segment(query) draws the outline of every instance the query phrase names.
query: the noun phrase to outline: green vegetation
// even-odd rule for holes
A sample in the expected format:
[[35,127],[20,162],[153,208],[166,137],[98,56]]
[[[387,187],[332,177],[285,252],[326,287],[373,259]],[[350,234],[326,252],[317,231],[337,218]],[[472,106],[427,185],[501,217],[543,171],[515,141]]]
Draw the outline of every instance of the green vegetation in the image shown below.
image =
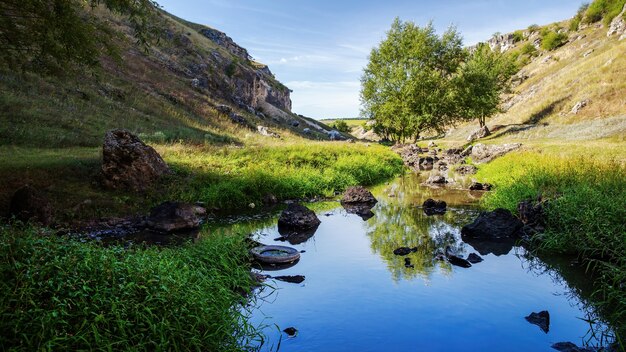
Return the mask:
[[560,33],[554,30],[545,30],[547,31],[542,31],[541,36],[541,48],[545,50],[550,51],[554,50],[560,47],[566,43],[567,39],[567,34],[562,32]]
[[20,351],[53,350],[240,350],[239,343],[256,338],[254,329],[246,325],[240,309],[232,303],[240,301],[242,292],[249,292],[252,284],[247,263],[247,251],[243,236],[207,236],[196,243],[176,248],[138,248],[104,247],[94,244],[87,244],[52,235],[40,235],[33,228],[0,226],[0,304],[3,318],[0,322],[3,349]]
[[587,266],[597,273],[598,280],[596,296],[610,318],[617,322],[616,326],[622,329],[621,336],[626,336],[624,330],[626,319],[626,292],[622,287],[626,279],[626,190],[626,167],[622,164],[610,161],[600,161],[582,158],[564,158],[527,152],[510,154],[482,167],[476,177],[496,184],[496,191],[484,197],[483,202],[488,208],[503,207],[515,212],[519,201],[536,199],[539,194],[546,201],[545,214],[546,229],[545,233],[535,238],[541,250],[552,252],[565,252],[579,255]]
[[540,28],[540,26],[536,24],[532,24],[528,26],[527,29],[530,32],[528,33],[533,33],[538,31]]
[[472,53],[466,63],[461,67],[459,75],[456,77],[455,92],[457,95],[456,101],[462,110],[461,116],[465,119],[470,120],[477,119],[481,128],[485,125],[486,118],[499,111],[499,106],[501,98],[501,94],[505,92],[509,85],[510,77],[517,71],[517,67],[510,56],[503,54],[498,51],[492,51],[488,45],[484,44],[480,44],[473,53]]
[[531,56],[529,57],[533,57],[537,55],[538,53],[538,51],[536,47],[531,43],[525,43],[520,49],[521,54]]
[[621,12],[623,8],[626,3],[626,0],[595,0],[587,7],[583,20],[584,23],[594,23],[602,20],[607,27],[613,19]]
[[571,31],[577,31],[585,15],[585,13],[589,7],[589,3],[583,3],[579,8],[576,14],[572,19],[569,24],[569,30]]
[[338,120],[329,126],[332,128],[340,132],[346,133],[350,132],[350,128],[347,122],[343,120]]
[[523,31],[519,30],[515,31],[514,31],[512,35],[513,35],[513,40],[515,43],[520,42],[524,40],[524,36]]
[[[26,182],[40,188],[48,188],[60,220],[71,221],[80,218],[121,215],[134,212],[144,212],[150,207],[162,201],[175,199],[193,202],[202,201],[209,207],[233,209],[246,207],[250,203],[260,204],[265,195],[271,194],[280,199],[307,198],[317,196],[331,196],[336,192],[356,184],[369,185],[379,183],[402,172],[402,162],[396,154],[381,146],[343,143],[333,144],[309,142],[305,144],[235,147],[190,146],[181,144],[156,146],[168,164],[175,170],[175,174],[165,180],[152,192],[146,195],[107,191],[94,184],[99,168],[99,150],[95,148],[36,149],[14,148],[0,148],[0,211],[7,204],[12,192]],[[76,207],[87,199],[91,200],[89,205]]]
[[375,119],[374,131],[384,138],[402,142],[408,139],[416,140],[426,131],[442,132],[444,127],[450,120],[454,114],[455,105],[451,93],[452,79],[466,56],[466,52],[462,47],[462,40],[459,33],[451,26],[441,37],[436,34],[432,23],[423,28],[417,26],[412,22],[403,22],[396,17],[385,39],[378,47],[373,49],[361,80],[362,85],[361,98],[364,114],[369,118]]
[[33,1],[26,2],[13,0],[4,0],[0,9],[0,43],[2,47],[0,54],[0,60],[13,66],[44,70],[67,68],[69,64],[96,65],[99,61],[100,55],[104,53],[111,55],[118,52],[112,41],[114,34],[110,27],[100,22],[94,13],[101,6],[116,14],[127,16],[139,43],[146,44],[154,31],[150,23],[150,17],[156,15],[157,4],[151,0],[128,1],[110,0],[93,0],[85,1],[77,0]]

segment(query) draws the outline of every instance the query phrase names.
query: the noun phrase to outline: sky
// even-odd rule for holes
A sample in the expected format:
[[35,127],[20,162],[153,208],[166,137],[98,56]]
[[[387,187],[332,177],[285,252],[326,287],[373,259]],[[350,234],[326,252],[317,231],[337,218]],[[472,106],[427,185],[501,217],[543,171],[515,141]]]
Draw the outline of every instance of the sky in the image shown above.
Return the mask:
[[579,0],[412,0],[308,0],[157,0],[165,10],[188,21],[207,25],[224,32],[248,51],[255,60],[267,64],[278,80],[292,90],[293,112],[318,119],[358,117],[360,105],[359,98],[360,78],[371,50],[381,42],[395,17],[424,26],[431,20],[440,34],[450,25],[455,25],[463,37],[465,46],[488,40],[496,32],[506,33],[525,28],[532,24],[545,24],[571,18],[583,1]]

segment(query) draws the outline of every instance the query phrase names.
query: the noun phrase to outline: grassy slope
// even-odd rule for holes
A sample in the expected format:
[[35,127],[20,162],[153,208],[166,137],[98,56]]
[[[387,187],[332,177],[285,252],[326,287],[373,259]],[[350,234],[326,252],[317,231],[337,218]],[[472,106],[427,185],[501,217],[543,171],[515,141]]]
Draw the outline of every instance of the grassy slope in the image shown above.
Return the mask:
[[[571,42],[552,52],[544,52],[521,70],[530,77],[513,90],[510,97],[523,97],[507,111],[488,120],[487,125],[492,129],[499,128],[492,137],[485,139],[486,143],[495,143],[515,141],[531,146],[562,144],[569,141],[578,144],[582,141],[605,140],[610,143],[623,143],[626,133],[626,82],[622,79],[626,74],[626,41],[606,37],[606,28],[589,27],[569,34]],[[473,122],[459,126],[448,134],[445,139],[450,143],[462,144],[471,131],[477,128],[477,123]],[[572,108],[577,102],[588,99],[589,104],[577,114],[570,113]],[[517,44],[517,49],[528,42],[524,41]],[[567,22],[562,22],[560,26],[567,27]],[[585,57],[582,56],[590,50],[594,50]],[[577,36],[585,37],[576,41]]]

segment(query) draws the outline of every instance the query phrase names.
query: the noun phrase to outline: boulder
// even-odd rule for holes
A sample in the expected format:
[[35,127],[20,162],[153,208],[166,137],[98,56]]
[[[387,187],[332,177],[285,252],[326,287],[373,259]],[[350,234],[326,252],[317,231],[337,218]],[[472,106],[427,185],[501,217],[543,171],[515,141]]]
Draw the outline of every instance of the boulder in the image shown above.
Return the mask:
[[617,351],[617,349],[613,349],[609,348],[609,349],[600,348],[584,347],[580,347],[571,342],[559,342],[550,346],[555,350],[563,352],[600,352],[604,351],[606,352],[613,351]]
[[431,141],[430,143],[429,141],[428,148],[431,149],[437,148],[437,144],[433,141]]
[[279,229],[290,230],[304,230],[317,229],[317,228],[321,222],[314,212],[302,205],[295,203],[291,203],[281,214],[278,221]]
[[478,170],[476,166],[472,165],[462,165],[458,167],[454,170],[460,175],[471,175],[476,174]]
[[147,228],[160,232],[172,232],[192,230],[200,226],[207,214],[206,209],[197,205],[179,202],[168,201],[159,205],[152,209],[150,214],[146,220]]
[[479,263],[483,261],[483,258],[479,256],[479,255],[475,253],[472,253],[468,255],[467,261],[473,264]]
[[454,253],[452,251],[450,247],[451,246],[446,246],[445,251],[445,256],[448,262],[453,265],[465,268],[468,268],[472,266],[470,262],[469,261],[459,257]]
[[414,144],[395,144],[391,149],[400,155],[405,165],[410,168],[416,171],[420,168],[420,164],[422,160],[419,155],[422,153],[422,149],[418,146]]
[[426,184],[433,185],[444,185],[449,182],[448,181],[444,176],[436,174],[432,175],[427,179]]
[[548,311],[542,311],[538,313],[533,312],[528,316],[524,318],[530,323],[538,326],[543,332],[547,334],[549,331],[550,320],[550,316]]
[[445,213],[447,209],[447,205],[445,201],[439,200],[434,200],[429,198],[422,205],[424,213],[429,216],[437,214],[441,214]]
[[467,138],[467,141],[471,142],[488,136],[490,135],[490,132],[486,125],[480,128],[471,133]]
[[489,191],[492,189],[492,185],[488,183],[486,183],[472,182],[472,183],[469,188],[469,190],[474,191]]
[[276,133],[271,131],[268,127],[262,126],[257,126],[257,129],[258,133],[264,136],[266,136],[276,138],[280,138],[280,135],[276,134]]
[[332,131],[327,132],[327,134],[330,140],[345,140],[345,139],[342,134],[338,131],[334,130],[330,130]]
[[341,200],[341,204],[360,204],[364,203],[373,204],[377,203],[376,199],[369,190],[361,186],[353,186],[355,187],[350,187],[345,191]]
[[107,132],[104,139],[103,150],[103,162],[101,168],[104,186],[113,189],[127,189],[135,191],[143,191],[150,187],[154,182],[162,176],[171,172],[159,154],[151,147],[143,143],[138,137],[126,130],[120,129]]
[[32,220],[43,225],[48,225],[52,220],[52,208],[48,199],[44,194],[33,187],[28,185],[25,185],[16,191],[11,198],[9,209],[9,214],[19,220],[25,222]]
[[582,110],[582,109],[588,105],[589,101],[590,100],[580,100],[582,101],[578,101],[572,108],[570,112],[572,114],[576,114]]
[[505,209],[499,208],[491,212],[483,212],[475,219],[473,223],[463,226],[461,232],[464,242],[466,238],[471,239],[481,239],[494,241],[516,239],[518,236],[520,231],[524,224],[509,211]]
[[514,143],[499,145],[485,145],[480,143],[473,146],[471,153],[472,160],[476,163],[485,163],[490,161],[509,152],[513,151],[521,147],[521,143]]

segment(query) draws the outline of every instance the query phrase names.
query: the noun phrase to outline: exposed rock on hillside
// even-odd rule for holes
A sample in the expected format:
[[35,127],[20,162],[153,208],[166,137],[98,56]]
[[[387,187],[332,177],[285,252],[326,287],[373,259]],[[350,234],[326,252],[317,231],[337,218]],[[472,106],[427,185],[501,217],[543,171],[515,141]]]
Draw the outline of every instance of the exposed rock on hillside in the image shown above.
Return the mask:
[[611,22],[609,28],[607,32],[607,37],[615,36],[619,36],[619,40],[622,40],[626,38],[626,20],[624,16],[626,13],[626,3],[621,13],[614,18]]
[[471,154],[472,160],[476,163],[485,163],[490,161],[511,151],[519,149],[522,145],[519,143],[514,143],[498,145],[485,145],[480,143],[473,146]]
[[160,177],[170,172],[169,168],[158,153],[151,147],[143,143],[138,137],[126,130],[117,129],[107,132],[105,136],[103,148],[103,162],[101,167],[103,178],[103,182],[106,187],[114,189],[128,189],[136,191],[144,191]]

